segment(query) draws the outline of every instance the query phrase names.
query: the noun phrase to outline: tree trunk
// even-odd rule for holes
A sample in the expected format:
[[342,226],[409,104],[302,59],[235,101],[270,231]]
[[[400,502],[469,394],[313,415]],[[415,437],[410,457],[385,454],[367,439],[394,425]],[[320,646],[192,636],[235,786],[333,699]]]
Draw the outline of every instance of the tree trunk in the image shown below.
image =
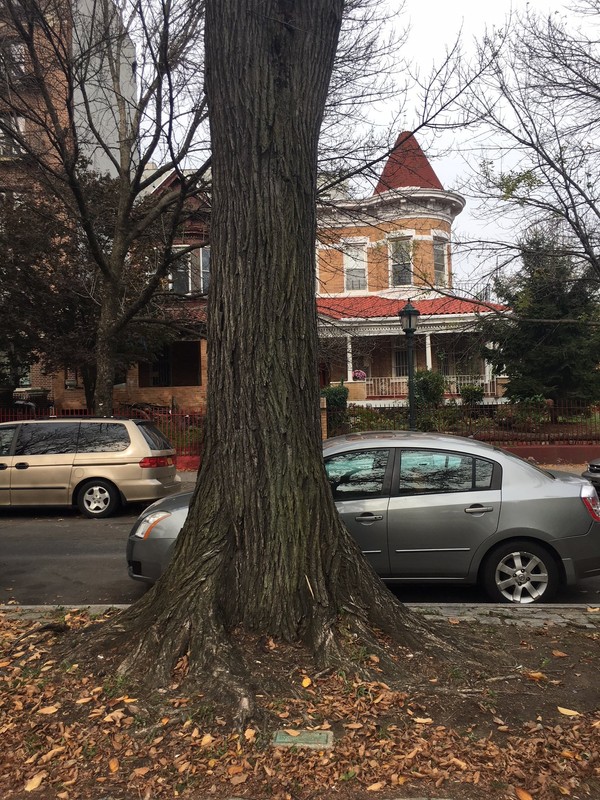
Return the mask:
[[101,417],[110,417],[113,412],[113,393],[115,370],[114,328],[118,312],[117,298],[114,288],[108,281],[104,279],[102,289],[102,302],[97,330],[96,349],[96,378],[94,400],[94,414]]
[[194,675],[210,672],[210,687],[230,688],[241,709],[251,710],[248,674],[255,666],[234,650],[230,634],[236,628],[306,644],[319,666],[346,664],[339,614],[348,628],[370,642],[370,624],[403,637],[405,644],[423,645],[423,634],[410,633],[414,621],[377,578],[340,522],[323,467],[319,420],[315,287],[316,193],[316,160],[319,129],[341,18],[343,0],[207,0],[206,37],[207,89],[211,118],[213,181],[211,239],[212,273],[209,300],[209,364],[207,434],[201,471],[188,518],[169,569],[151,592],[117,620],[110,633],[120,632],[119,655],[122,671],[165,682],[178,658],[186,653]]

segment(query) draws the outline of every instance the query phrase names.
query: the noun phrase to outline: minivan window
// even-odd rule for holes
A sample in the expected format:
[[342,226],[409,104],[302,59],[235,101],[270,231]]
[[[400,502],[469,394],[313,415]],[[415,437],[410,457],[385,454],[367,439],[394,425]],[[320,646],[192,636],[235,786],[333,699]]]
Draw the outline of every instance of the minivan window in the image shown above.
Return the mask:
[[117,452],[125,450],[130,446],[130,437],[125,425],[118,423],[89,422],[83,422],[80,429],[78,449],[78,453],[107,452]]
[[79,422],[61,424],[52,422],[46,423],[24,423],[20,426],[15,454],[19,456],[55,454],[67,454],[76,452],[79,427]]
[[139,429],[152,450],[173,450],[173,446],[163,433],[151,422],[135,420]]
[[16,426],[8,426],[0,428],[0,456],[6,456],[10,455],[11,448],[15,430]]

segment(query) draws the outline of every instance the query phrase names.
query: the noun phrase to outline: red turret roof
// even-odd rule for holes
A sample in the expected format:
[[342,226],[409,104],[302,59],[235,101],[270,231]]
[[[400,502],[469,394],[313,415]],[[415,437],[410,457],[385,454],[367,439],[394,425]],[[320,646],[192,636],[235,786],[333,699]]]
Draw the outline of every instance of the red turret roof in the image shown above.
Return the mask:
[[399,135],[395,145],[385,165],[374,193],[378,194],[386,191],[412,187],[443,190],[442,185],[422,150],[411,132],[404,132]]
[[[317,303],[318,313],[336,319],[386,318],[397,317],[399,312],[406,304],[406,299],[394,299],[372,295],[344,297],[317,297]],[[414,307],[424,316],[455,314],[468,314],[489,312],[495,310],[507,310],[506,306],[494,303],[483,303],[475,300],[446,296],[437,298],[424,300],[411,300]]]

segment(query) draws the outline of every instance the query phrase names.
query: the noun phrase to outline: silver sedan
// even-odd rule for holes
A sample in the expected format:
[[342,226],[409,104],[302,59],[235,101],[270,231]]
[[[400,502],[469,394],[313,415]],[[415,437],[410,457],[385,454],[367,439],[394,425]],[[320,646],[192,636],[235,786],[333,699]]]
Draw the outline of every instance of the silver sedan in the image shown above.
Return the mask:
[[[438,434],[397,431],[359,433],[327,439],[323,446],[325,467],[340,517],[378,574],[387,582],[482,584],[492,601],[524,604],[550,600],[560,586],[600,574],[600,503],[595,488],[584,478],[567,473],[545,471],[505,451],[474,440]],[[170,558],[174,543],[187,515],[191,493],[183,493],[154,503],[141,514],[128,537],[127,556],[130,577],[151,583],[159,578]]]

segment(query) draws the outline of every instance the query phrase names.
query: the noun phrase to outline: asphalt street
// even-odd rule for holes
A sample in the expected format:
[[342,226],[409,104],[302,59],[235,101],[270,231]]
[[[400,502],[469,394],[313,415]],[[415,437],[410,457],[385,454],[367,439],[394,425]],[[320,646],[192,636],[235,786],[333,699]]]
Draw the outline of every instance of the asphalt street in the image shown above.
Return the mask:
[[[146,592],[145,585],[128,578],[125,556],[126,539],[133,522],[144,506],[128,508],[118,516],[100,520],[87,519],[73,509],[0,509],[0,604],[37,605],[51,604],[56,605],[124,604],[133,602]],[[476,587],[401,586],[393,589],[403,602],[429,603],[486,603],[485,595]],[[582,581],[579,585],[563,590],[556,599],[556,603],[600,605],[600,577]]]

